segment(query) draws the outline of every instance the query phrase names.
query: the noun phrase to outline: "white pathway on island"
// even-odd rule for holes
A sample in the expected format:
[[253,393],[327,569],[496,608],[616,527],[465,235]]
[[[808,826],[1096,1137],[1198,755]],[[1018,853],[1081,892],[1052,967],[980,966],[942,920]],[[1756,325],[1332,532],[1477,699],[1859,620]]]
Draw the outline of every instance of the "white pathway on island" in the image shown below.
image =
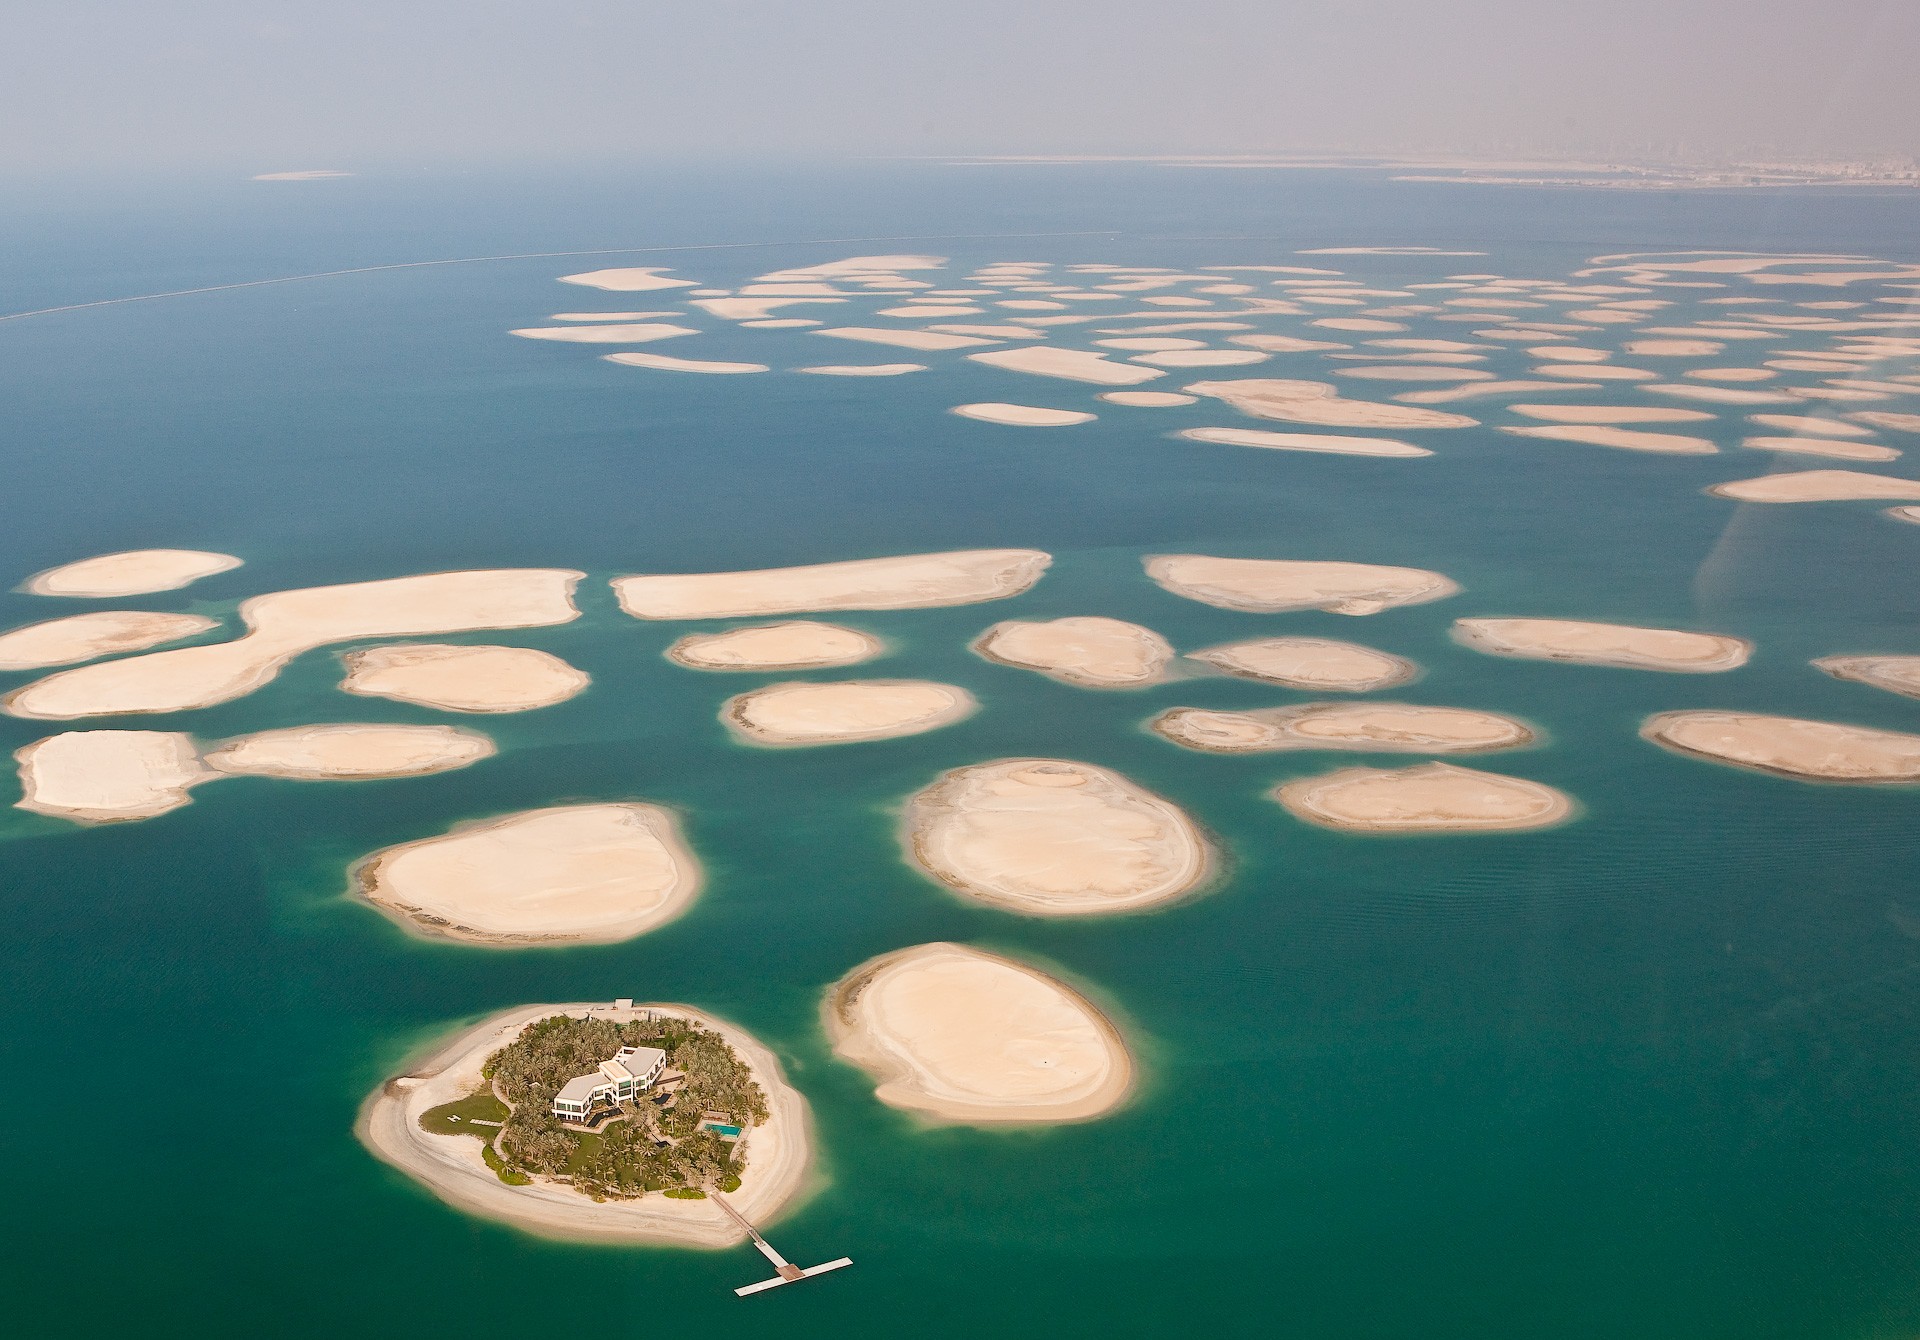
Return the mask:
[[711,1199],[748,1234],[755,1246],[773,1265],[776,1271],[775,1277],[736,1289],[736,1296],[746,1296],[852,1265],[852,1258],[845,1257],[806,1269],[794,1266],[779,1254],[758,1232],[753,1226],[717,1193],[710,1193]]

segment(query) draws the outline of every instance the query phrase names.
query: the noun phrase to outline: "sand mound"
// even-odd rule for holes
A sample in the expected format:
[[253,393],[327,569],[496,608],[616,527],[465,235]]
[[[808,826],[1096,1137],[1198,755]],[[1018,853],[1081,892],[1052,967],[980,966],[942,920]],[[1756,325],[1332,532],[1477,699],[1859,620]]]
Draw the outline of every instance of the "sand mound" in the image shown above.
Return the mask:
[[1753,646],[1746,640],[1725,635],[1570,620],[1521,618],[1511,619],[1468,618],[1455,621],[1452,631],[1455,640],[1478,651],[1500,656],[1674,672],[1711,673],[1735,669],[1747,662]]
[[1715,485],[1706,490],[1709,494],[1750,502],[1769,503],[1920,499],[1920,481],[1844,470],[1815,470],[1765,476]]
[[1270,794],[1298,818],[1330,828],[1364,832],[1506,831],[1541,828],[1561,822],[1573,813],[1573,803],[1565,794],[1538,782],[1439,763],[1432,763],[1396,770],[1352,768],[1284,783]]
[[1256,417],[1329,426],[1408,429],[1469,427],[1479,422],[1466,416],[1408,406],[1349,400],[1338,397],[1332,384],[1272,379],[1248,379],[1230,381],[1206,381],[1187,385],[1186,391],[1223,400],[1241,412]]
[[181,588],[197,580],[242,566],[242,559],[225,554],[175,549],[147,549],[103,555],[47,569],[28,578],[20,588],[29,594],[91,598],[108,598],[151,593]]
[[764,364],[713,360],[695,360],[642,352],[604,355],[605,360],[623,365],[658,370],[723,375],[769,372],[769,366]]
[[1160,392],[1138,392],[1118,391],[1099,394],[1101,400],[1120,405],[1136,407],[1171,407],[1196,403],[1197,397],[1178,393]]
[[1414,662],[1360,645],[1328,639],[1274,637],[1226,644],[1189,653],[1189,657],[1215,666],[1233,675],[1310,691],[1368,692],[1410,681],[1419,671]]
[[622,941],[678,917],[698,892],[702,874],[668,810],[642,803],[568,805],[521,812],[373,853],[354,868],[357,892],[408,929],[423,935],[501,946]]
[[1709,412],[1661,406],[1572,406],[1513,404],[1508,407],[1511,412],[1528,417],[1566,424],[1617,424],[1651,422],[1699,422],[1712,420],[1715,416]]
[[920,680],[871,680],[824,683],[796,682],[771,685],[732,697],[722,706],[721,719],[739,738],[761,745],[820,745],[870,741],[921,733],[960,721],[978,709],[978,703],[967,691],[956,686]]
[[101,823],[145,819],[189,804],[188,789],[216,775],[200,765],[197,749],[189,735],[168,732],[103,730],[65,733],[34,742],[16,751],[23,793],[17,808],[80,822]]
[[510,334],[523,338],[576,343],[643,343],[700,333],[695,328],[663,323],[600,324],[596,325],[526,328],[510,330]]
[[559,282],[618,292],[637,292],[696,286],[694,281],[664,278],[661,274],[664,267],[616,268],[598,270],[560,277]]
[[952,943],[918,945],[868,961],[836,985],[823,1006],[823,1018],[836,1053],[880,1079],[875,1095],[890,1105],[965,1124],[1080,1121],[1106,1114],[1124,1101],[1132,1082],[1132,1060],[1117,1030],[1092,1004],[1053,977],[1023,964]]
[[1103,617],[1067,617],[1044,622],[1009,621],[996,624],[972,644],[975,651],[990,660],[1036,671],[1066,683],[1093,688],[1132,688],[1158,682],[1174,651],[1161,635],[1139,625]]
[[1261,430],[1221,428],[1194,428],[1181,431],[1179,436],[1189,440],[1215,444],[1320,453],[1383,457],[1425,457],[1433,454],[1430,450],[1393,439],[1317,434],[1284,433]]
[[1344,562],[1242,559],[1192,555],[1154,555],[1143,559],[1148,576],[1171,593],[1223,608],[1262,613],[1310,609],[1353,615],[1369,615],[1394,606],[1431,602],[1457,593],[1461,588],[1444,575],[1426,570]]
[[928,365],[911,363],[892,363],[888,364],[847,365],[819,365],[794,369],[798,372],[819,375],[861,377],[893,376],[925,370]]
[[204,764],[222,773],[311,780],[396,778],[441,772],[467,766],[497,752],[489,737],[467,730],[445,725],[327,724],[265,731],[235,738],[203,755]]
[[1900,450],[1875,443],[1851,441],[1827,437],[1787,437],[1758,436],[1744,438],[1741,445],[1746,448],[1853,461],[1878,462],[1897,459],[1903,454]]
[[1020,405],[1001,402],[983,402],[957,406],[950,412],[964,417],[1011,426],[1068,426],[1093,421],[1097,416],[1091,413]]
[[678,640],[665,651],[669,659],[688,668],[719,671],[795,670],[852,665],[881,655],[885,646],[878,638],[855,629],[813,621],[792,621],[775,624],[745,627],[714,634],[692,634]]
[[453,711],[491,713],[529,710],[562,702],[585,690],[591,678],[554,655],[530,648],[429,644],[388,645],[345,655],[347,674],[340,688],[356,695],[380,697]]
[[951,770],[909,800],[904,834],[909,861],[961,894],[1014,911],[1043,916],[1077,916],[1139,910],[1177,899],[1200,885],[1209,873],[1209,846],[1192,820],[1175,806],[1116,773],[1088,764],[1052,759],[1015,758]]
[[1391,703],[1334,702],[1236,712],[1176,707],[1151,720],[1150,729],[1175,743],[1196,750],[1231,753],[1312,749],[1378,752],[1458,753],[1508,749],[1532,742],[1536,733],[1526,724],[1501,715],[1458,708]]
[[1860,682],[1892,692],[1920,698],[1920,656],[1906,655],[1881,655],[1877,656],[1835,656],[1816,659],[1811,663],[1826,673],[1840,679]]
[[1167,375],[1162,370],[1115,362],[1098,353],[1041,346],[1029,346],[968,355],[971,360],[1010,371],[1111,385],[1133,385]]
[[922,608],[978,603],[1018,595],[1035,584],[1052,560],[1045,552],[1026,549],[988,549],[857,560],[787,568],[725,573],[640,575],[617,578],[612,582],[624,611],[642,619],[697,619],[743,617],[811,611]]
[[1920,781],[1920,736],[1850,725],[1742,712],[1705,710],[1658,713],[1642,723],[1641,736],[1676,752],[1797,779],[1865,783]]
[[37,623],[0,634],[0,671],[30,670],[73,664],[109,655],[140,651],[217,627],[219,621],[201,616],[137,611],[102,611]]
[[1715,444],[1705,439],[1689,436],[1600,426],[1556,425],[1536,427],[1504,427],[1500,431],[1515,436],[1604,446],[1636,451],[1669,454],[1715,454],[1719,450]]

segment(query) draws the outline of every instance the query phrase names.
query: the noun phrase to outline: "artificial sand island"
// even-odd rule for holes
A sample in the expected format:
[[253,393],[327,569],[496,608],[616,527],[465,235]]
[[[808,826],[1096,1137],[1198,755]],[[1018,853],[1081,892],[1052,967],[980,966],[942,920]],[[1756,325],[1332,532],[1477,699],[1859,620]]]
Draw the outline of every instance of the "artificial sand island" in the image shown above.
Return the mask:
[[141,651],[218,627],[218,621],[204,616],[138,611],[104,611],[65,617],[21,627],[0,635],[0,671],[21,671],[75,664],[105,656]]
[[1857,655],[1823,657],[1811,662],[1815,667],[1836,678],[1862,683],[1891,692],[1920,698],[1920,655]]
[[1327,426],[1400,429],[1428,429],[1470,427],[1479,422],[1471,417],[1410,406],[1351,400],[1339,397],[1335,387],[1328,383],[1270,379],[1201,381],[1182,388],[1187,392],[1221,399],[1241,412],[1254,417]]
[[0,701],[12,715],[42,719],[66,719],[105,714],[168,712],[206,707],[241,697],[273,679],[293,657],[328,643],[496,628],[520,628],[564,623],[579,616],[571,595],[583,572],[559,569],[503,569],[453,572],[280,592],[255,597],[241,604],[240,615],[249,632],[235,640],[151,653],[62,671],[15,690]]
[[691,634],[677,640],[664,652],[668,659],[687,668],[714,671],[794,670],[847,666],[872,659],[884,653],[885,645],[879,638],[854,628],[814,621],[797,620],[773,624],[743,627],[712,634]]
[[957,944],[932,942],[896,951],[863,963],[834,986],[823,1003],[822,1019],[836,1054],[874,1075],[880,1101],[940,1121],[979,1125],[1085,1121],[1105,1115],[1123,1104],[1133,1084],[1134,1063],[1120,1032],[1097,1007],[1057,979],[1026,964]]
[[1036,671],[1065,683],[1088,688],[1138,688],[1160,681],[1174,651],[1162,636],[1140,625],[1098,616],[1074,616],[1042,622],[1008,621],[994,625],[973,643],[973,651],[991,661]]
[[103,555],[47,569],[28,578],[20,588],[29,594],[89,598],[105,598],[154,593],[182,588],[199,579],[239,567],[243,561],[235,556],[201,551],[170,549],[145,549]]
[[347,693],[384,698],[447,710],[477,713],[517,712],[553,705],[576,696],[588,686],[590,677],[558,657],[536,649],[502,646],[431,644],[399,644],[348,653],[343,658],[348,672],[340,687]]
[[1349,615],[1370,615],[1395,606],[1425,603],[1456,594],[1461,587],[1440,573],[1418,569],[1344,562],[1247,559],[1191,555],[1151,555],[1142,560],[1149,578],[1174,594],[1222,608],[1259,613],[1314,609]]
[[1479,651],[1499,656],[1683,673],[1715,673],[1736,669],[1748,661],[1753,643],[1727,635],[1557,619],[1527,618],[1498,619],[1470,618],[1456,620],[1451,631],[1455,641]]
[[1452,707],[1370,702],[1330,702],[1243,711],[1225,711],[1178,707],[1159,714],[1149,724],[1150,729],[1178,745],[1207,752],[1232,753],[1319,750],[1437,753],[1484,752],[1518,747],[1535,741],[1536,732],[1525,723],[1499,714]]
[[1180,431],[1179,436],[1188,440],[1214,444],[1329,454],[1407,458],[1432,456],[1431,450],[1394,439],[1321,434],[1282,433],[1262,430],[1222,428],[1193,428]]
[[1909,479],[1844,470],[1815,470],[1771,475],[1710,486],[1706,493],[1747,502],[1776,503],[1920,499],[1920,481]]
[[1469,832],[1511,831],[1543,828],[1567,820],[1575,810],[1571,798],[1554,788],[1529,780],[1436,762],[1395,770],[1352,768],[1283,783],[1270,794],[1294,816],[1328,828],[1367,833]]
[[1300,637],[1275,637],[1242,641],[1194,651],[1187,656],[1239,677],[1311,691],[1368,692],[1409,682],[1418,674],[1419,668],[1413,661],[1360,645],[1331,639]]
[[343,723],[268,730],[236,738],[203,753],[202,762],[221,773],[305,780],[381,779],[420,776],[463,767],[497,753],[495,744],[487,736],[453,726]]
[[787,1082],[777,1058],[755,1038],[728,1021],[682,1004],[576,1004],[526,1005],[493,1015],[456,1034],[369,1096],[359,1114],[355,1133],[371,1152],[459,1210],[553,1238],[722,1248],[744,1241],[745,1233],[709,1195],[700,1197],[626,1196],[609,1186],[596,1201],[561,1176],[522,1172],[510,1183],[493,1128],[469,1130],[470,1122],[427,1128],[422,1119],[478,1094],[504,1109],[486,1072],[489,1061],[539,1021],[562,1015],[622,1025],[624,1035],[646,1033],[664,1018],[686,1020],[722,1039],[762,1096],[764,1114],[729,1152],[739,1184],[727,1194],[727,1204],[755,1225],[769,1224],[804,1191],[812,1158],[810,1120],[805,1101]]
[[721,720],[740,740],[757,745],[792,746],[856,743],[922,733],[957,722],[978,710],[978,701],[962,687],[922,680],[865,680],[822,683],[803,681],[770,685],[728,699],[720,711]]
[[644,619],[709,619],[820,611],[925,608],[977,603],[1019,595],[1037,582],[1052,560],[1049,554],[1031,549],[988,549],[856,560],[786,568],[723,573],[634,575],[614,579],[613,586],[625,612]]
[[1696,710],[1655,714],[1642,723],[1642,737],[1679,753],[1800,780],[1861,783],[1920,782],[1920,735],[1851,725],[1736,711]]
[[1082,916],[1142,910],[1175,900],[1199,888],[1211,874],[1213,859],[1206,838],[1183,810],[1116,773],[1093,765],[1057,759],[1014,758],[951,770],[909,800],[902,835],[908,861],[952,890],[1005,909],[1037,916]]
[[420,935],[499,947],[623,941],[680,916],[699,891],[703,873],[670,811],[644,802],[570,804],[519,812],[377,851],[356,864],[351,874],[356,893],[410,931]]

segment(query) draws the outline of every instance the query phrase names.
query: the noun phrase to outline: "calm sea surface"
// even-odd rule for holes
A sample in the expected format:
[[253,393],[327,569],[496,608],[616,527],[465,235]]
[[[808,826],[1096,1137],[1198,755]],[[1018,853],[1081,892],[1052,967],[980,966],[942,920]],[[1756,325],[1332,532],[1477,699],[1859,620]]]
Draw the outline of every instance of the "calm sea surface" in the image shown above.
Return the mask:
[[[641,1298],[643,1327],[778,1329],[783,1337],[1291,1335],[1316,1340],[1683,1340],[1911,1336],[1920,1315],[1920,790],[1817,787],[1675,757],[1635,737],[1649,711],[1731,706],[1920,730],[1920,703],[1821,676],[1806,660],[1837,652],[1920,652],[1920,532],[1861,504],[1742,508],[1699,490],[1767,470],[1732,411],[1707,428],[1729,451],[1674,459],[1507,437],[1504,401],[1463,402],[1486,427],[1424,434],[1427,462],[1324,457],[1184,443],[1170,429],[1247,422],[1218,405],[1122,412],[1058,433],[992,426],[945,413],[966,400],[1086,406],[1094,388],[998,373],[947,355],[902,379],[664,376],[504,335],[556,311],[669,305],[553,283],[597,265],[656,264],[722,288],[777,268],[896,250],[953,256],[943,288],[980,262],[1332,265],[1384,288],[1465,271],[1560,279],[1599,253],[1699,247],[1920,256],[1920,194],[1529,191],[1395,184],[1363,174],[896,166],[365,177],[280,187],[225,180],[32,186],[0,218],[0,311],[412,260],[598,248],[770,244],[636,257],[514,260],[350,275],[0,321],[1,584],[88,553],[162,544],[237,553],[246,567],[130,605],[225,615],[258,591],[465,567],[557,564],[589,571],[575,624],[466,638],[548,648],[594,675],[589,692],[552,710],[476,721],[502,755],[443,777],[346,786],[233,779],[159,820],[94,829],[0,809],[0,1124],[9,1243],[0,1260],[8,1329],[19,1336],[431,1336],[595,1326],[600,1300]],[[743,1302],[757,1255],[559,1245],[455,1212],[365,1153],[350,1131],[361,1097],[439,1033],[511,1004],[623,996],[689,1001],[739,1021],[777,1050],[817,1118],[822,1187],[770,1236],[796,1260],[852,1255],[855,1270]],[[1350,756],[1187,754],[1139,729],[1165,706],[1270,706],[1306,696],[1221,678],[1102,695],[978,660],[965,644],[993,620],[1077,614],[1137,619],[1186,649],[1271,631],[1352,638],[1417,660],[1427,675],[1392,697],[1510,711],[1543,727],[1545,743],[1483,764],[1563,787],[1584,807],[1578,822],[1541,834],[1410,840],[1339,836],[1290,819],[1263,792]],[[962,683],[985,710],[922,737],[824,750],[755,751],[729,743],[715,710],[755,677],[688,673],[660,656],[687,627],[620,615],[604,579],[623,572],[740,568],[972,546],[1037,546],[1057,562],[1032,593],[991,606],[848,616],[895,645],[872,672]],[[1140,1050],[1143,1090],[1111,1120],[1044,1131],[923,1130],[830,1055],[815,1018],[821,990],[865,957],[934,938],[970,942],[1052,966],[1112,1009]],[[681,808],[711,883],[685,918],[621,946],[511,952],[418,942],[343,894],[352,859],[471,819],[570,799],[641,797]],[[1113,766],[1191,810],[1230,855],[1219,889],[1161,914],[1061,924],[961,904],[904,866],[893,834],[897,804],[943,769],[1015,753]],[[1461,596],[1368,618],[1244,615],[1177,599],[1143,577],[1141,554],[1168,551],[1409,564],[1452,575]],[[1496,660],[1449,642],[1454,617],[1507,614],[1621,620],[1732,631],[1759,644],[1749,668],[1703,678]],[[103,723],[224,734],[318,720],[443,720],[428,710],[341,695],[328,650],[248,698],[196,714]],[[773,363],[891,361],[893,351],[714,323],[695,354]],[[1297,249],[1364,243],[1478,249],[1486,258],[1298,257]],[[86,606],[4,593],[0,628]],[[1238,376],[1326,376],[1311,356],[1284,355]],[[5,751],[50,732],[0,716]]]

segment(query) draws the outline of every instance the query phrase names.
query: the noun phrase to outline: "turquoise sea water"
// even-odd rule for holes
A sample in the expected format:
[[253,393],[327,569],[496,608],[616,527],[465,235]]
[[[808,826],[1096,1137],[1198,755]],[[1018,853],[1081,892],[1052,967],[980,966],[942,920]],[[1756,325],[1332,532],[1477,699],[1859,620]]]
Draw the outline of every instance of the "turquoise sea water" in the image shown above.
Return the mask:
[[[1893,1337],[1920,1329],[1920,791],[1810,786],[1671,756],[1634,735],[1649,711],[1729,706],[1920,730],[1920,704],[1811,671],[1813,655],[1920,651],[1919,533],[1865,504],[1740,507],[1699,490],[1770,467],[1723,414],[1720,456],[1663,458],[1503,436],[1501,401],[1454,405],[1488,426],[1422,435],[1426,462],[1323,457],[1184,443],[1174,428],[1247,423],[1218,405],[1121,413],[1052,433],[951,417],[963,400],[1086,406],[1092,388],[991,372],[947,355],[902,379],[663,376],[503,335],[556,311],[669,305],[552,282],[597,265],[662,264],[723,288],[776,268],[897,250],[953,256],[944,288],[981,262],[1330,265],[1385,288],[1465,271],[1558,279],[1599,253],[1693,247],[1836,251],[1920,260],[1920,195],[1535,191],[1393,184],[1365,174],[894,167],[365,177],[288,187],[224,181],[41,185],[0,216],[6,311],[321,270],[470,255],[829,238],[927,238],[383,271],[0,322],[7,473],[0,584],[88,553],[159,544],[234,552],[246,567],[132,605],[226,615],[256,592],[460,567],[558,564],[588,570],[574,624],[458,639],[543,647],[592,672],[588,693],[541,713],[480,719],[502,756],[443,777],[353,785],[224,780],[171,816],[101,830],[0,811],[0,1054],[10,1247],[0,1257],[10,1327],[29,1335],[424,1335],[541,1329],[622,1285],[666,1298],[674,1325],[778,1326],[784,1335],[1273,1335],[1338,1338]],[[623,997],[688,1001],[737,1020],[775,1048],[815,1111],[823,1185],[769,1236],[797,1261],[852,1255],[856,1269],[742,1302],[757,1255],[554,1244],[454,1212],[364,1153],[350,1132],[362,1096],[440,1032],[514,1003]],[[1538,835],[1369,839],[1309,828],[1263,798],[1275,782],[1352,762],[1350,755],[1198,756],[1139,729],[1165,706],[1270,706],[1306,696],[1224,678],[1097,694],[977,659],[966,644],[992,621],[1072,614],[1138,619],[1185,649],[1272,631],[1350,638],[1416,659],[1427,673],[1393,698],[1507,710],[1545,728],[1540,747],[1477,761],[1575,794],[1580,820]],[[988,606],[847,616],[894,645],[870,670],[964,684],[985,710],[931,735],[845,748],[761,752],[731,744],[714,713],[756,677],[687,673],[659,655],[687,626],[620,615],[606,577],[996,545],[1046,548],[1057,561],[1032,593]],[[1111,1120],[1051,1130],[922,1129],[829,1055],[815,1018],[821,990],[866,957],[934,938],[974,943],[1053,967],[1110,1008],[1139,1047],[1142,1091]],[[575,798],[638,797],[679,807],[711,879],[685,918],[624,945],[505,953],[415,941],[343,894],[352,859],[468,819]],[[1155,916],[1045,923],[958,902],[901,864],[894,807],[943,769],[1011,754],[1050,754],[1112,766],[1191,810],[1229,856],[1219,888]],[[1363,618],[1243,615],[1174,598],[1140,572],[1153,551],[1338,559],[1438,568],[1466,588],[1454,599]],[[1747,669],[1703,678],[1494,660],[1449,642],[1454,617],[1504,614],[1609,619],[1734,631],[1759,645]],[[441,720],[425,709],[340,695],[330,650],[240,702],[140,724],[216,737],[307,720]],[[774,363],[894,361],[891,350],[705,322],[715,332],[660,351]],[[1298,257],[1297,249],[1376,243],[1483,249],[1487,258]],[[0,627],[87,606],[5,593]],[[1232,376],[1325,377],[1325,363],[1286,354]],[[135,1103],[102,1094],[102,1067],[133,1067]],[[7,751],[50,732],[0,716]]]

